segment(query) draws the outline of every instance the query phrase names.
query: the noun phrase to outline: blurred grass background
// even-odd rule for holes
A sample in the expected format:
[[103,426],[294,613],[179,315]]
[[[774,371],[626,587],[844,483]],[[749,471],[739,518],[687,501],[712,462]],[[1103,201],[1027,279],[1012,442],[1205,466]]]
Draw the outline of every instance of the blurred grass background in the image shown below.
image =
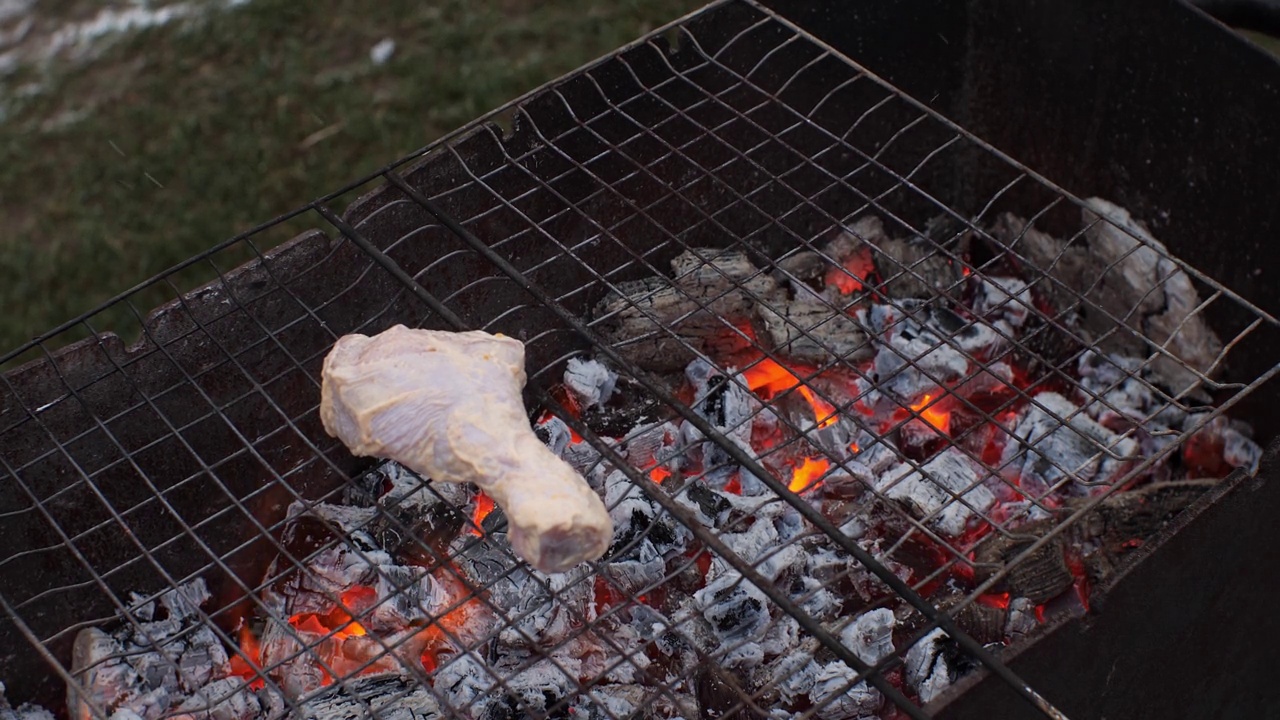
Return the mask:
[[[491,109],[702,5],[696,0],[614,0],[595,4],[560,0],[436,0],[255,0],[132,34],[116,42],[91,61],[12,69],[0,82],[6,104],[0,130],[0,352],[4,352],[218,242],[312,200],[421,147]],[[35,4],[36,11],[77,19],[90,18],[101,4],[59,0]],[[97,330],[137,326],[131,312],[123,306],[94,321]],[[395,51],[383,65],[372,61],[369,50],[386,38],[395,42]],[[314,217],[290,230],[314,226]]]
[[[592,4],[562,0],[307,0],[186,0],[181,6],[217,8],[196,17],[124,35],[88,61],[39,63],[6,68],[0,59],[0,354],[218,242],[304,204],[421,147],[491,109],[702,5],[699,0],[614,0]],[[107,6],[131,7],[125,0],[42,0],[31,7],[47,23],[91,20]],[[94,318],[95,329],[137,336],[134,314],[123,305]],[[370,49],[387,38],[395,42],[394,54],[382,65],[371,60]],[[142,313],[167,299],[159,288],[133,299]],[[274,241],[317,224],[311,217],[291,224]],[[1280,52],[1280,42],[1255,34],[1252,39]],[[85,334],[83,328],[58,337],[63,343]],[[224,269],[250,256],[219,259]],[[214,278],[209,270],[184,288]],[[166,6],[160,0],[146,4],[152,11]]]

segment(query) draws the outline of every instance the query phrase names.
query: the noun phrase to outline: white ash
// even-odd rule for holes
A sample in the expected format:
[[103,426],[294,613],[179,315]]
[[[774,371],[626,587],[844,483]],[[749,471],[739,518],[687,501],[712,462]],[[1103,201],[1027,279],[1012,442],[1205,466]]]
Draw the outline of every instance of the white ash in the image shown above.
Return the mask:
[[55,720],[53,713],[42,707],[31,703],[25,703],[14,709],[5,696],[5,685],[0,682],[0,720]]
[[814,687],[809,696],[812,703],[818,707],[815,716],[824,720],[856,720],[873,716],[883,706],[883,696],[879,691],[871,687],[863,680],[850,685],[858,673],[841,661],[837,660],[821,666],[816,674]]
[[502,533],[489,533],[484,538],[468,540],[455,555],[457,565],[475,587],[486,588],[489,601],[500,611],[498,639],[501,643],[511,646],[528,645],[553,646],[561,642],[584,621],[593,619],[592,605],[593,591],[590,565],[582,564],[567,572],[548,575],[526,565],[513,563],[513,554]]
[[1035,604],[1029,599],[1020,597],[1010,601],[1008,608],[1008,617],[1005,628],[1005,634],[1014,642],[1020,640],[1034,631],[1040,626],[1037,618]]
[[[67,703],[73,717],[87,717],[94,705],[127,710],[146,720],[160,717],[192,691],[229,674],[229,662],[225,648],[210,626],[201,621],[198,608],[211,597],[203,580],[198,578],[161,594],[156,601],[142,603],[142,596],[133,595],[132,622],[125,622],[112,634],[93,627],[84,629],[77,635],[73,650],[71,672],[80,687],[68,686]],[[157,620],[157,603],[165,616]]]
[[607,559],[600,571],[614,586],[628,597],[634,597],[647,590],[659,585],[665,578],[665,560],[649,538],[642,538],[620,555],[606,555]]
[[979,280],[978,289],[973,304],[974,313],[990,322],[1003,321],[1011,328],[1020,328],[1025,322],[1033,302],[1029,285],[1021,279],[1002,276],[984,276]]
[[215,681],[194,691],[172,711],[173,720],[252,720],[264,716],[270,706],[260,698],[269,691],[255,692],[240,677],[230,677]]
[[1106,427],[1116,429],[1122,420],[1149,426],[1154,425],[1163,429],[1182,429],[1187,414],[1180,409],[1163,393],[1153,389],[1152,380],[1144,362],[1136,358],[1090,350],[1082,354],[1077,362],[1081,390],[1087,396],[1086,408],[1090,416]]
[[349,718],[376,718],[380,720],[435,720],[447,717],[431,688],[422,686],[417,681],[392,674],[378,674],[349,679],[343,683],[332,685],[301,703],[293,717],[307,720]]
[[581,695],[569,706],[568,713],[575,720],[613,720],[635,716],[645,716],[645,709],[662,695],[655,693],[640,685],[609,685],[593,687],[588,693]]
[[[534,432],[554,454],[562,459],[582,475],[588,475],[600,462],[601,454],[592,444],[581,440],[575,441],[573,432],[563,420],[555,416],[547,416],[534,425]],[[601,438],[607,443],[607,439]]]
[[633,543],[641,536],[648,538],[660,554],[665,554],[673,550],[683,550],[693,535],[681,522],[672,517],[653,501],[621,471],[615,470],[604,479],[605,504],[614,523],[614,542],[610,549],[611,554]]
[[610,400],[619,376],[599,361],[592,359],[571,358],[567,363],[563,378],[565,385],[578,401],[581,407],[602,407]]
[[344,490],[344,505],[366,506],[373,505],[376,498],[376,505],[385,511],[394,513],[405,512],[421,517],[430,509],[444,501],[458,508],[467,504],[470,492],[466,484],[450,483],[435,483],[421,477],[394,461],[385,461],[374,470],[362,476]]
[[921,639],[909,649],[904,657],[907,683],[916,691],[923,703],[930,702],[948,687],[954,681],[954,676],[943,653],[943,645],[949,637],[940,629],[935,629]]
[[[861,563],[851,558],[847,562],[849,580],[860,598],[867,602],[871,602],[889,596],[897,594],[877,576],[872,573]],[[882,566],[904,583],[909,582],[912,574],[910,568],[885,554],[882,548],[882,538],[869,541],[859,539],[858,544],[874,558]]]
[[680,464],[683,459],[683,451],[680,428],[676,423],[665,421],[663,422],[640,426],[628,433],[625,439],[620,443],[619,450],[634,467],[642,469],[660,465],[667,466]]
[[1237,422],[1230,422],[1224,432],[1224,461],[1230,466],[1243,469],[1250,474],[1256,474],[1261,458],[1262,448],[1243,432],[1250,429],[1247,425]]
[[[721,568],[718,575],[693,595],[695,606],[709,624],[712,631],[723,645],[733,645],[757,641],[763,637],[770,621],[770,602],[760,589],[726,566]],[[716,557],[712,564],[714,573],[722,561]]]
[[796,602],[799,607],[811,616],[820,621],[827,621],[834,620],[841,609],[842,601],[821,582],[809,576],[801,576],[794,579],[791,586],[791,599]]
[[1092,258],[1106,268],[1091,294],[1091,299],[1105,305],[1110,294],[1116,307],[1106,308],[1156,346],[1167,348],[1167,353],[1155,353],[1152,363],[1156,375],[1168,383],[1176,396],[1195,390],[1201,383],[1195,372],[1211,373],[1224,347],[1201,313],[1196,313],[1200,299],[1189,277],[1172,259],[1164,245],[1154,238],[1144,225],[1119,206],[1096,197],[1085,200],[1088,207],[1082,210],[1084,232]]
[[892,611],[886,608],[879,608],[862,614],[840,632],[841,643],[855,654],[860,660],[869,665],[873,665],[894,652],[892,633],[896,624],[896,619]]
[[[472,653],[459,655],[438,668],[434,676],[435,690],[440,693],[445,706],[458,715],[483,720],[525,716],[542,717],[572,694],[577,686],[577,681],[565,671],[574,670],[578,664],[557,649],[550,657],[536,660],[513,652],[503,653],[496,662],[490,662]],[[505,682],[500,686],[496,677],[501,677]]]
[[970,518],[985,512],[995,503],[995,496],[980,480],[981,469],[961,451],[953,447],[949,447],[916,469],[904,464],[882,476],[876,488],[887,497],[908,503],[920,518],[924,518],[941,533],[954,537],[963,533]]
[[[938,385],[952,383],[965,376],[969,366],[968,360],[953,346],[899,310],[887,306],[873,306],[872,317],[878,316],[885,329],[878,337],[879,346],[873,364],[874,381],[880,390],[871,392],[870,404],[874,407],[882,404],[877,395],[888,392],[891,401],[913,402],[923,394],[933,391]],[[888,308],[878,313],[880,307]]]
[[721,539],[738,557],[753,566],[755,570],[770,581],[776,580],[784,572],[802,566],[804,561],[802,550],[797,544],[783,541],[774,522],[768,517],[757,517],[751,525],[742,532],[721,534]]
[[[743,384],[723,374],[711,364],[699,359],[691,363],[686,370],[686,376],[694,386],[693,409],[710,424],[750,455],[754,455],[751,440],[753,419],[761,406],[760,402]],[[702,463],[705,468],[732,465],[726,450],[717,443],[706,442],[702,433],[690,423],[685,423],[681,429],[685,446],[700,446]]]
[[1088,493],[1090,484],[1106,482],[1122,469],[1123,460],[1111,457],[1108,452],[1122,458],[1133,458],[1138,444],[1130,437],[1120,435],[1104,427],[1091,418],[1074,403],[1054,391],[1037,394],[1017,421],[1003,451],[1001,463],[1007,473],[1012,473],[1031,496],[1039,498],[1069,482],[1075,492]]

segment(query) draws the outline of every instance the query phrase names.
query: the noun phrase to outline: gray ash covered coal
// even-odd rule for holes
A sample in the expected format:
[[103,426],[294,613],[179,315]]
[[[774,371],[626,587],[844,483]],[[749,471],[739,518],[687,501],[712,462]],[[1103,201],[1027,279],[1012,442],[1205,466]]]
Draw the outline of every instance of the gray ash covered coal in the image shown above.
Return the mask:
[[[371,469],[334,502],[290,507],[278,558],[247,622],[214,633],[202,609],[208,599],[198,582],[136,606],[119,623],[82,632],[73,709],[92,701],[117,720],[170,716],[244,720],[290,717],[320,720],[377,714],[408,720],[443,718],[789,718],[801,713],[823,720],[860,720],[894,715],[884,693],[782,611],[765,591],[781,591],[865,664],[883,663],[885,680],[921,703],[936,699],[973,665],[955,644],[734,457],[739,450],[886,567],[953,616],[964,632],[993,648],[1026,639],[1050,613],[1085,610],[1089,588],[1110,578],[1131,551],[1226,473],[1255,470],[1260,454],[1247,427],[1194,404],[1221,344],[1192,310],[1200,305],[1195,289],[1172,262],[1156,258],[1153,272],[1126,259],[1143,255],[1126,236],[1095,227],[1094,204],[1082,250],[1004,215],[984,236],[936,222],[918,237],[868,215],[767,267],[738,250],[695,249],[674,258],[671,275],[621,285],[599,304],[592,320],[625,358],[662,378],[715,433],[706,433],[598,358],[572,358],[553,394],[631,467],[654,482],[643,487],[556,416],[540,410],[533,421],[540,438],[603,496],[615,526],[614,541],[601,561],[549,576],[520,563],[511,552],[501,511],[473,488],[430,482],[390,462]],[[703,529],[756,570],[756,582],[698,540]],[[42,720],[32,709],[0,709],[15,720]],[[1084,507],[1083,521],[1050,536],[1063,520]],[[669,494],[682,517],[669,513],[650,493]],[[1107,279],[1098,287],[1072,285],[1091,275]],[[996,257],[974,273],[969,257]]]

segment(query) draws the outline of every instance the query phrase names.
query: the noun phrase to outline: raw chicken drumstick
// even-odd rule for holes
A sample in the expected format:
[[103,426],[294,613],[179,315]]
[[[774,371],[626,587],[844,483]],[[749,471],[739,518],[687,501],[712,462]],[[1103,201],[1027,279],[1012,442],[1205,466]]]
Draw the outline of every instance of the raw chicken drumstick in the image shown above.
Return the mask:
[[355,455],[389,458],[434,481],[474,482],[504,510],[509,524],[509,537],[515,552],[539,570],[550,573],[565,571],[581,562],[599,558],[612,542],[613,524],[601,499],[575,470],[549,450],[531,429],[520,393],[526,382],[523,343],[509,337],[477,331],[459,333],[408,329],[400,324],[372,337],[357,334],[341,337],[323,363],[320,413],[327,433],[340,439]]

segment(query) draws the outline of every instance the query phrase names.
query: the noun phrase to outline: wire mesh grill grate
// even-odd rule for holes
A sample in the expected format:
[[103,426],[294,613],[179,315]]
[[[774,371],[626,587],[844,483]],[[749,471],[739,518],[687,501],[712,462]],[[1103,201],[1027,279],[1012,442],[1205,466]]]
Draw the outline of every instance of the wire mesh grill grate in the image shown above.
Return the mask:
[[[0,510],[13,554],[1,561],[4,646],[30,652],[7,669],[43,703],[87,677],[70,659],[85,628],[127,626],[140,638],[155,632],[144,609],[202,577],[213,593],[175,633],[128,653],[127,663],[145,656],[187,692],[201,680],[188,655],[202,630],[247,668],[226,698],[257,682],[279,703],[253,712],[313,715],[320,700],[383,716],[399,702],[427,702],[440,717],[468,717],[439,680],[467,678],[514,716],[559,717],[588,706],[600,717],[646,717],[620,709],[765,717],[783,702],[779,683],[724,668],[745,640],[714,649],[681,639],[700,670],[658,671],[650,642],[620,642],[617,626],[703,565],[717,562],[774,606],[762,633],[792,633],[795,649],[849,671],[799,716],[822,717],[867,682],[906,716],[925,717],[918,695],[902,689],[903,658],[916,641],[941,627],[975,663],[997,673],[1051,717],[1057,712],[955,623],[958,617],[1107,499],[1274,374],[1222,382],[1216,372],[1235,348],[1275,332],[1276,320],[1141,238],[1101,274],[1117,273],[1134,253],[1152,253],[1170,268],[1153,287],[1192,278],[1203,300],[1183,318],[1210,317],[1226,341],[1206,366],[1190,367],[1161,340],[1105,390],[1130,381],[1197,419],[1149,456],[1093,439],[1093,459],[1127,463],[1126,470],[1007,556],[942,612],[923,594],[959,567],[975,567],[974,548],[1021,536],[1018,526],[969,499],[975,484],[954,488],[928,513],[911,512],[878,486],[870,492],[904,533],[870,553],[771,470],[776,458],[822,429],[779,416],[791,439],[755,455],[728,438],[736,427],[718,427],[607,336],[614,317],[597,309],[605,297],[621,298],[620,310],[651,320],[653,337],[695,358],[707,354],[626,289],[647,278],[671,277],[670,263],[686,253],[726,291],[679,298],[739,336],[752,360],[716,371],[750,394],[739,372],[771,363],[796,367],[797,382],[774,401],[805,390],[857,424],[856,400],[833,393],[822,376],[860,368],[812,327],[785,321],[789,334],[822,348],[826,359],[804,370],[715,311],[729,292],[768,305],[751,283],[804,252],[839,268],[827,251],[831,232],[869,214],[929,243],[929,251],[870,288],[899,312],[889,327],[916,321],[924,310],[890,295],[895,282],[925,282],[937,301],[963,305],[962,286],[1014,262],[1038,267],[1017,242],[1001,244],[990,229],[1002,212],[1016,211],[1034,228],[1077,240],[1106,218],[1079,225],[1082,203],[752,2],[724,2],[573,74],[515,105],[512,135],[479,123],[380,174],[386,183],[339,215],[329,208],[339,193],[303,210],[330,228],[263,251],[269,227],[246,234],[119,299],[137,318],[138,343],[127,345],[88,316],[7,358],[34,361],[5,376],[0,396],[0,458],[11,488]],[[399,473],[396,493],[382,494],[394,470],[371,470],[324,433],[317,416],[320,362],[338,336],[375,333],[397,324],[444,329],[478,328],[515,336],[527,344],[531,404],[570,427],[605,465],[615,467],[654,513],[645,531],[610,552],[631,552],[661,527],[688,533],[687,554],[665,566],[658,581],[623,588],[604,561],[556,580],[531,572],[491,538],[502,524],[478,526],[474,494]],[[718,468],[659,484],[618,453],[631,437],[604,437],[551,393],[571,357],[601,356],[648,402],[674,414],[766,485],[753,512],[712,530],[697,520],[688,494]],[[818,618],[806,604],[816,591],[791,593],[765,575],[771,556],[824,543],[855,558],[829,582],[845,582],[859,567],[922,617],[892,652],[868,657],[851,647],[841,618]],[[368,633],[378,609],[317,579],[317,563],[335,557],[368,570],[362,581],[398,597],[418,591],[423,577],[388,570],[390,556],[430,571],[432,632]],[[1068,300],[1056,313],[1008,296],[1051,335],[1081,350],[1132,331],[1132,319],[1042,267],[1033,281]],[[943,336],[899,361],[944,387],[995,375],[997,361]],[[742,558],[726,542],[767,505],[799,514],[811,528],[756,558]],[[1061,357],[1006,336],[1007,351],[1041,364],[1041,376],[1116,412],[1111,396],[1082,387],[1074,373],[1080,352]],[[277,595],[303,587],[341,613],[315,633],[282,613]],[[286,631],[291,651],[267,666],[250,653],[239,628],[265,620]],[[1072,429],[1079,407],[1063,416],[1024,386],[996,409],[960,400],[986,422],[1021,402],[1052,417],[1049,433]],[[939,529],[935,520],[958,504],[990,533],[973,545]],[[1157,386],[1146,372],[1157,363],[1182,369],[1217,402]],[[941,348],[962,354],[968,369],[960,379],[934,377],[921,358]],[[330,681],[298,693],[277,671],[296,660],[317,666]],[[890,428],[860,427],[880,437],[926,420],[931,404],[903,402]],[[891,568],[922,548],[942,554],[931,573],[902,579]],[[759,265],[749,277],[731,276],[713,261],[724,251],[738,251]],[[78,715],[108,718],[117,709],[82,691],[72,702]],[[1066,320],[1066,309],[1102,318],[1109,331],[1088,337]],[[958,251],[960,234],[1004,248],[989,258]],[[938,287],[925,268],[939,257],[962,275]],[[150,315],[134,303],[158,287],[174,300]],[[656,615],[661,638],[690,634],[689,622]],[[559,696],[529,694],[534,672],[552,675]],[[998,476],[1000,468],[966,448],[961,432],[945,441]],[[850,458],[826,453],[828,471],[855,475]],[[215,279],[190,293],[181,278],[198,269]],[[48,349],[69,332],[90,338],[63,353]],[[234,270],[223,258],[247,249],[256,259]],[[591,695],[626,684],[625,704]],[[358,673],[392,668],[372,691]],[[954,230],[940,239],[925,224],[938,216]],[[495,618],[476,638],[466,617]],[[494,600],[525,592],[532,600],[516,607]],[[434,643],[462,650],[426,660]],[[164,713],[199,714],[198,703]],[[1028,505],[1058,511],[1033,494]],[[919,474],[923,462],[899,458]]]

